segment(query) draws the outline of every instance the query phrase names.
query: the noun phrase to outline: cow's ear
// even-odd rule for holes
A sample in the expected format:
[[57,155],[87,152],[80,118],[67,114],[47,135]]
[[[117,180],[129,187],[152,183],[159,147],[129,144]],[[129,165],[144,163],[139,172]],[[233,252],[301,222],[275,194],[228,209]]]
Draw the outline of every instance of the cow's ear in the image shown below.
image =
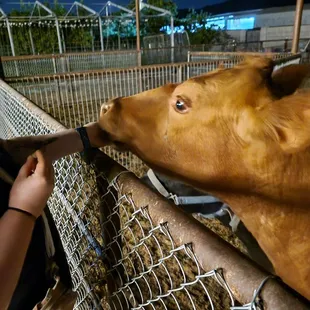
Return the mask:
[[285,97],[279,100],[273,101],[260,107],[246,107],[240,115],[236,123],[235,132],[242,142],[246,145],[259,145],[259,142],[271,141],[286,153],[291,154],[300,152],[310,147],[310,92],[305,90]]
[[305,91],[298,93],[283,98],[269,105],[267,111],[268,113],[265,118],[266,130],[269,130],[270,135],[274,136],[280,147],[284,152],[291,153],[296,153],[304,150],[310,146],[310,91]]
[[257,69],[266,77],[271,77],[274,67],[274,63],[272,59],[268,57],[256,56],[251,56],[253,55],[249,56],[246,56],[243,63],[240,65],[246,66],[253,67]]

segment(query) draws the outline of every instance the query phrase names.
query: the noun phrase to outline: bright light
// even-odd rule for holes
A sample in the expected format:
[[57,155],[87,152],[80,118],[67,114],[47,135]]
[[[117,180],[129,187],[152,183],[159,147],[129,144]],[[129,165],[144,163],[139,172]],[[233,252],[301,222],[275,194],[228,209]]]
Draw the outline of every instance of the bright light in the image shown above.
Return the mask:
[[253,29],[254,27],[255,21],[255,17],[247,17],[243,18],[239,18],[231,19],[227,20],[227,30],[242,30]]

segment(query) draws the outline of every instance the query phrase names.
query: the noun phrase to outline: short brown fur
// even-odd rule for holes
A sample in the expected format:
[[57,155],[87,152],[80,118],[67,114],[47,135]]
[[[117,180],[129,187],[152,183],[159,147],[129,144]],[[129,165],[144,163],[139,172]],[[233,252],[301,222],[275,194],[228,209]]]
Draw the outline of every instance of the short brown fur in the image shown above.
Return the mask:
[[[286,283],[310,300],[310,145],[310,91],[298,92],[280,99],[283,95],[279,94],[279,82],[275,90],[272,78],[273,63],[270,59],[259,57],[251,57],[242,64],[231,69],[219,69],[206,75],[197,77],[180,84],[171,84],[133,96],[118,99],[117,107],[111,101],[108,109],[103,109],[100,118],[100,126],[110,135],[111,141],[125,146],[135,153],[153,168],[158,171],[181,180],[218,197],[230,205],[255,237],[273,264],[276,272]],[[186,113],[179,113],[176,108],[176,100],[184,102],[188,108]]]

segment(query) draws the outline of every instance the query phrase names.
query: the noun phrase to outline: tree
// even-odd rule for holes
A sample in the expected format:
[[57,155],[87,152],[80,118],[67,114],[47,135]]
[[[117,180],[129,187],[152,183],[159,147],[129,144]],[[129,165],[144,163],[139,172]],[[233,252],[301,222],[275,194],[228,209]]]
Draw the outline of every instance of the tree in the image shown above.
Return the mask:
[[229,37],[226,32],[220,29],[215,29],[214,25],[208,23],[207,19],[211,16],[208,13],[203,11],[197,12],[193,9],[190,9],[186,17],[177,21],[178,25],[183,25],[185,29],[188,33],[190,40],[191,45],[208,44],[212,44],[216,43],[219,44],[225,41],[227,41]]
[[[15,16],[24,16],[26,20],[20,20],[12,25],[13,40],[14,42],[16,55],[27,55],[32,54],[31,41],[30,42],[29,27],[30,27],[36,54],[49,54],[58,52],[58,39],[54,21],[53,20],[43,19],[42,21],[31,24],[29,18],[33,7],[21,1],[19,10],[13,9],[8,16],[14,17]],[[71,29],[70,24],[63,26],[67,27],[60,30],[63,34],[66,45],[77,46],[83,46],[83,48],[91,48],[92,37],[88,29],[80,27],[79,23],[75,23],[77,27]],[[66,9],[55,0],[52,8],[49,2],[45,2],[43,3],[46,7],[51,8],[54,13],[58,16],[64,16],[66,13]],[[39,9],[36,8],[33,15],[36,16],[40,15],[43,16],[48,14],[41,9],[39,14]],[[79,11],[82,15],[82,10]]]
[[[161,14],[153,9],[145,8],[142,11],[141,18],[143,15],[147,16],[144,20],[142,17],[140,24],[141,35],[154,35],[160,33],[160,29],[165,26],[170,25],[170,18],[165,16],[159,17],[155,15]],[[177,17],[177,7],[176,3],[172,0],[147,0],[146,3],[169,11],[172,13],[173,17]],[[135,8],[135,0],[131,0],[130,4],[127,7],[132,10]]]

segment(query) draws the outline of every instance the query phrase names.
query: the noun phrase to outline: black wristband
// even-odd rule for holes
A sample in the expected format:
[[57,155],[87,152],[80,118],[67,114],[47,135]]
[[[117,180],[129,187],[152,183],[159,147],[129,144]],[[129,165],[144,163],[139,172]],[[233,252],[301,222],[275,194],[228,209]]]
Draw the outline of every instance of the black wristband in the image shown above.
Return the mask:
[[11,210],[19,212],[24,214],[28,216],[29,217],[33,218],[35,222],[37,219],[37,218],[31,213],[27,211],[20,209],[12,207],[11,208],[9,205],[8,210]]
[[79,127],[75,129],[79,134],[83,145],[84,149],[81,153],[83,153],[83,152],[92,148],[91,145],[87,132],[86,128],[84,127]]

